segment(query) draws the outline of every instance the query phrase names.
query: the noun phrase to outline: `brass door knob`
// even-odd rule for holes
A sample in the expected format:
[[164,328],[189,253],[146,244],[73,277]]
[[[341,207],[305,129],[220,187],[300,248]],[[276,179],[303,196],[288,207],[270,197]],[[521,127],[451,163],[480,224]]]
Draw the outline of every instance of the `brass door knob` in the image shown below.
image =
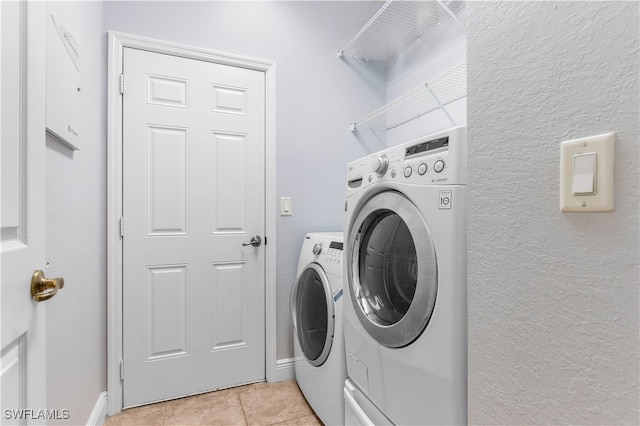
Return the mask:
[[45,278],[44,272],[40,270],[36,270],[32,275],[31,286],[31,294],[33,299],[37,302],[45,301],[55,296],[59,289],[63,288],[64,284],[64,278],[53,278],[49,279]]

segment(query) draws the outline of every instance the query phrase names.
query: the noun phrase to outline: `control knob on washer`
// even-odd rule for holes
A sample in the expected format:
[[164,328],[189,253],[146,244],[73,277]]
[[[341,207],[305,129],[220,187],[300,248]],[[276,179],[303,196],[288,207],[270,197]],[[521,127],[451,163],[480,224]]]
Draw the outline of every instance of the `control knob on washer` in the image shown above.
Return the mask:
[[319,255],[322,251],[322,243],[317,243],[313,246],[312,251],[314,255]]
[[381,177],[382,176],[386,173],[389,163],[389,159],[386,155],[382,155],[375,160],[372,166],[372,171],[376,172],[377,175]]

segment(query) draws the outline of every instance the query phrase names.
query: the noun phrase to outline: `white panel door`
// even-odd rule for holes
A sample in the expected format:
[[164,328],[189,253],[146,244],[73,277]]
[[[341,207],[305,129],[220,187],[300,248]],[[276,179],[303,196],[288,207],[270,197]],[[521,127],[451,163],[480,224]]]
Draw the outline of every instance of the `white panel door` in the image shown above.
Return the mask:
[[0,88],[1,102],[0,117],[1,151],[0,196],[0,271],[1,326],[0,343],[0,424],[32,424],[46,418],[45,369],[45,305],[31,300],[30,283],[33,272],[44,266],[44,170],[45,162],[44,67],[44,12],[40,4],[28,2],[13,2],[1,1],[0,6],[0,41],[1,45]]
[[265,76],[262,72],[134,49],[124,48],[123,141],[123,301],[124,407],[132,406],[265,379],[265,259],[263,246],[246,245],[255,235],[264,240],[265,218],[264,210]]

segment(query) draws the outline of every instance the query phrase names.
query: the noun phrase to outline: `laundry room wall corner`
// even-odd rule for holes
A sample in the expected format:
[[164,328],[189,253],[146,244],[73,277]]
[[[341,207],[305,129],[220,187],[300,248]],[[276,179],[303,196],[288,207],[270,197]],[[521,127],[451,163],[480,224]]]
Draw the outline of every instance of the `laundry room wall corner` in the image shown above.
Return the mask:
[[[400,55],[400,57],[390,63],[387,72],[387,102],[397,98],[447,72],[456,66],[466,61],[466,32],[456,20],[448,19],[433,30],[426,34],[421,41]],[[466,98],[462,98],[445,107],[448,116],[440,108],[429,113],[386,131],[386,143],[388,147],[449,128],[454,126],[448,117],[453,118],[456,126],[466,126]],[[465,25],[467,7],[461,7],[455,14],[458,21]]]
[[[555,2],[468,2],[467,20],[469,213],[468,222],[468,407],[470,424],[637,424],[640,417],[639,342],[640,175],[638,169],[640,131],[638,117],[640,82],[640,26],[638,1]],[[559,208],[559,173],[560,143],[564,140],[606,133],[616,132],[615,173],[615,211],[608,213],[562,213]]]
[[[64,288],[56,297],[47,302],[47,407],[27,407],[32,409],[47,408],[68,411],[68,418],[48,419],[47,424],[58,425],[65,424],[74,425],[85,424],[93,417],[92,411],[106,389],[107,350],[106,327],[106,166],[107,162],[106,133],[106,37],[103,31],[103,6],[101,2],[89,2],[77,1],[79,31],[75,35],[80,45],[80,106],[79,129],[80,150],[73,151],[52,138],[47,136],[46,163],[46,259],[49,265],[45,272],[49,276],[62,276],[65,280]],[[56,2],[47,2],[50,8],[56,8]]]

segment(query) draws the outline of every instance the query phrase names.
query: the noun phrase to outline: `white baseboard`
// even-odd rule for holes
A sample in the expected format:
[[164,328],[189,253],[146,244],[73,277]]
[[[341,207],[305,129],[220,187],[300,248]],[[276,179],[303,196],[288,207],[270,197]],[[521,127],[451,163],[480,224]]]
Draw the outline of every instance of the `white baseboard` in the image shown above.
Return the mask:
[[295,380],[295,358],[289,358],[287,359],[281,359],[277,360],[276,365],[276,381],[280,382],[281,381],[286,381]]
[[103,426],[107,413],[107,392],[103,391],[98,397],[96,403],[89,419],[87,422],[87,426]]
[[[108,399],[106,390],[100,394],[89,419],[86,426],[103,426],[107,413],[107,401]],[[288,358],[286,359],[279,359],[276,363],[276,382],[295,380],[295,358]]]

